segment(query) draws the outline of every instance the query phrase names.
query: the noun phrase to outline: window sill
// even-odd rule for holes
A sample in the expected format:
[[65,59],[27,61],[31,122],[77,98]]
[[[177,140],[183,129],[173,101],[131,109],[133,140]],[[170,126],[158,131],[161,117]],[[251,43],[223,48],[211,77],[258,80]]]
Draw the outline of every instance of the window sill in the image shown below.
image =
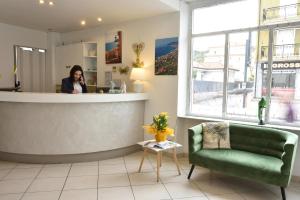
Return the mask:
[[294,132],[295,131],[300,133],[300,127],[296,127],[283,125],[272,124],[258,125],[257,123],[244,121],[233,120],[223,119],[214,118],[204,117],[188,115],[180,115],[182,116],[178,116],[178,118],[189,119],[199,120],[208,121],[217,121],[215,122],[224,121],[230,121],[228,122],[243,124],[248,125],[259,126],[273,128],[285,130]]

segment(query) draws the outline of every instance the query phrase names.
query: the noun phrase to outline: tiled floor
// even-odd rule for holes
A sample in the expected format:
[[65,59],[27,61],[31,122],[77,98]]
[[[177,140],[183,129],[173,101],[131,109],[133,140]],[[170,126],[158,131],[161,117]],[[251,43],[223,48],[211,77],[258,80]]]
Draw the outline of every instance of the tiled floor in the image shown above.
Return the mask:
[[[145,160],[142,173],[137,173],[142,151],[127,156],[96,162],[76,163],[70,164],[38,165],[2,162],[0,160],[0,200],[107,200],[128,200],[135,199],[139,200],[176,199],[199,200],[281,200],[279,187],[276,187],[257,183],[210,172],[209,170],[201,168],[196,168],[190,181],[186,179],[190,167],[186,158],[179,158],[182,170],[182,175],[178,176],[176,167],[168,156],[164,156],[161,171],[160,183],[156,183],[156,173],[155,171],[156,159],[154,155]],[[291,185],[287,190],[288,200],[300,200],[300,183],[291,183]]]

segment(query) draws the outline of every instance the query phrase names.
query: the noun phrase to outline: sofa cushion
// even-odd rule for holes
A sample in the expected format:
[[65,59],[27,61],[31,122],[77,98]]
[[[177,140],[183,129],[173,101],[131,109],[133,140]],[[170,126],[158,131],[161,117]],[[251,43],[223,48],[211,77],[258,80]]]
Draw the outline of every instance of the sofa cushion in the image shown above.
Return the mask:
[[229,122],[209,122],[205,123],[202,123],[203,131],[203,149],[230,149],[230,145],[229,126]]
[[237,124],[230,124],[230,137],[231,149],[242,150],[259,154],[271,156],[281,159],[284,153],[284,149],[283,148],[286,141],[286,133],[280,130],[272,129],[265,127],[260,127],[247,125]]
[[283,161],[275,157],[269,156],[243,151],[231,149],[227,149],[217,150],[210,149],[208,150],[200,150],[192,154],[192,156],[199,165],[223,172],[232,172],[243,175],[248,178],[260,176],[280,175],[282,164],[283,166]]

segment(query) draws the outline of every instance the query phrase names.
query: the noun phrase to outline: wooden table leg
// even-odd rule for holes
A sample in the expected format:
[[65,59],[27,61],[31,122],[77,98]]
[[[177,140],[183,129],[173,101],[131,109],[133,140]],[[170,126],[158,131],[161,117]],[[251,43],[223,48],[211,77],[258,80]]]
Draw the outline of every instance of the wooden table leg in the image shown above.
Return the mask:
[[161,157],[161,152],[157,152],[157,182],[159,182],[159,177],[160,163],[161,159],[160,161]]
[[173,158],[176,165],[177,166],[178,174],[181,175],[181,173],[179,165],[177,158],[176,152],[176,148],[173,148]]
[[161,150],[160,155],[160,168],[162,166],[162,162],[163,152]]
[[145,158],[147,154],[147,150],[145,147],[144,150],[141,162],[139,168],[138,172],[141,172],[142,166]]

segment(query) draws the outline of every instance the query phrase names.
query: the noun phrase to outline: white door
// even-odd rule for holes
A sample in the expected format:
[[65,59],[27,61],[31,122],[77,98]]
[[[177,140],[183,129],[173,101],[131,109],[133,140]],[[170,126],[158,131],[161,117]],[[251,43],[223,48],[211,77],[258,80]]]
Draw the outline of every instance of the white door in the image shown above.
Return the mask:
[[45,61],[46,63],[45,51],[42,52],[38,49],[17,47],[17,68],[18,78],[21,84],[21,90],[25,92],[45,92],[45,78],[46,74],[45,73],[46,68]]

